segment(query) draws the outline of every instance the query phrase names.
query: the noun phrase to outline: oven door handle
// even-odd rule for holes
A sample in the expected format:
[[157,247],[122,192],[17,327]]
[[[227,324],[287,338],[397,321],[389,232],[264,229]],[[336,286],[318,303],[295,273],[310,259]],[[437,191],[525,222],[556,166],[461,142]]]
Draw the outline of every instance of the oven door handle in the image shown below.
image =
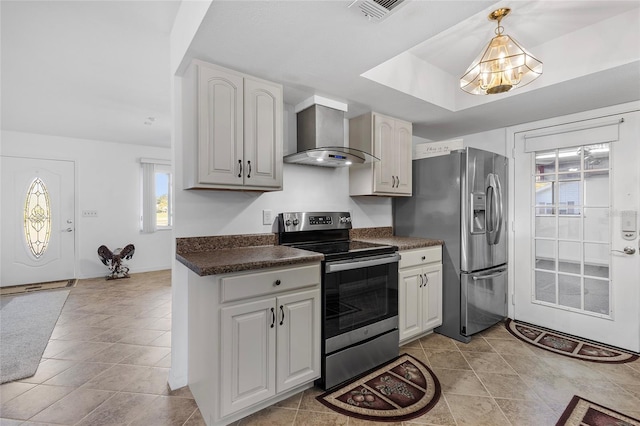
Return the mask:
[[393,253],[395,254],[370,257],[365,258],[362,260],[334,262],[326,264],[325,269],[326,273],[330,273],[351,270],[387,264],[398,262],[401,257],[398,253]]

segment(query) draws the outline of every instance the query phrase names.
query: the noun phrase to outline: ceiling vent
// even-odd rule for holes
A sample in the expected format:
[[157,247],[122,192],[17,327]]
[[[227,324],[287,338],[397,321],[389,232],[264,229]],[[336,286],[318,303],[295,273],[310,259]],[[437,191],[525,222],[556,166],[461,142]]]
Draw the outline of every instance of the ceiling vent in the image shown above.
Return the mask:
[[404,0],[356,0],[348,6],[350,7],[357,3],[361,11],[371,20],[379,21],[389,16],[393,11],[397,10]]

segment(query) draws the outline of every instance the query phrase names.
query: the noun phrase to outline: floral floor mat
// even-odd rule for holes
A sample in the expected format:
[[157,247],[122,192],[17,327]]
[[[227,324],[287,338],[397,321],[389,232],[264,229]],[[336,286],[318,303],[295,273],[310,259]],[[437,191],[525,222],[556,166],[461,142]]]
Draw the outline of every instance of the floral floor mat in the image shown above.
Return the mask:
[[410,355],[404,354],[397,358],[358,378],[336,389],[330,390],[317,397],[318,401],[335,411],[345,415],[365,420],[395,422],[404,421],[418,417],[427,412],[436,405],[441,393],[440,383],[434,373],[424,364]]
[[575,395],[556,424],[556,426],[568,426],[572,425],[589,426],[640,426],[640,420],[634,418],[587,400]]
[[519,322],[508,319],[505,324],[508,331],[516,337],[525,342],[546,350],[571,357],[589,361],[598,362],[625,363],[634,361],[638,359],[638,355],[623,351],[623,350],[584,340],[577,337],[564,334],[543,328],[524,323]]

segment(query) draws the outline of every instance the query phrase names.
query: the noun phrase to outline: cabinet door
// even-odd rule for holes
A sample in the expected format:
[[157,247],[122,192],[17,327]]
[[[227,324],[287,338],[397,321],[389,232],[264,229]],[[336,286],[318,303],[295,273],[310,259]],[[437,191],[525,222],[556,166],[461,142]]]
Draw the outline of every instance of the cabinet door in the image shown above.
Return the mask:
[[277,299],[278,316],[277,345],[277,392],[279,393],[319,377],[320,373],[320,290],[316,289],[282,296]]
[[242,185],[243,179],[239,169],[243,162],[243,80],[241,76],[199,65],[198,70],[198,179],[199,183],[206,183],[236,185]]
[[432,329],[442,324],[442,264],[435,264],[423,267],[423,273],[425,277],[425,284],[422,289],[423,295],[422,329],[425,331]]
[[244,166],[243,170],[244,184],[248,186],[275,187],[280,187],[282,183],[283,117],[283,100],[282,87],[276,84],[272,84],[259,80],[245,78],[244,85]]
[[399,194],[403,194],[412,195],[412,123],[396,120],[395,125],[396,146],[395,149],[395,172],[398,182],[394,191]]
[[254,404],[272,396],[276,393],[275,369],[276,343],[275,298],[268,299],[227,307],[221,309],[221,338],[220,342],[221,358],[221,376],[220,391],[222,417]]
[[374,184],[373,193],[384,192],[394,192],[395,180],[396,173],[395,166],[396,151],[395,140],[394,120],[391,118],[374,113],[374,151],[373,155],[381,159],[379,162],[374,163]]
[[400,270],[399,275],[399,338],[402,341],[422,333],[422,319],[423,289],[421,286],[423,282],[422,274],[423,268],[411,268],[410,269]]

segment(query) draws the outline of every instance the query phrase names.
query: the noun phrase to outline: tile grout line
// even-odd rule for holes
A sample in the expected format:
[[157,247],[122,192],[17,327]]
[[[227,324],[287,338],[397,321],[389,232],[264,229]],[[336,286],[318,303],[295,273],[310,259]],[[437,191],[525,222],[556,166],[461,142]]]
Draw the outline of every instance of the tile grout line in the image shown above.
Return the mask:
[[[471,367],[476,377],[480,382],[491,398],[493,402],[498,408],[506,421],[513,426],[519,426],[513,424],[502,408],[497,402],[495,398],[478,375],[476,371]],[[483,336],[477,336],[480,338],[490,347],[506,362],[502,357],[502,355],[495,350]]]
[[[453,411],[445,395],[441,384],[441,397],[446,405],[449,412],[454,422],[455,426],[459,425],[458,421],[453,413]],[[421,339],[417,339],[422,349],[423,353],[425,357],[428,361],[430,365],[430,369],[434,368],[433,367],[431,361],[426,352],[426,348],[425,348]],[[434,333],[436,332],[432,331],[431,334],[436,334]],[[435,375],[435,372],[432,373]],[[457,344],[456,347],[457,349]]]
[[[550,406],[548,404],[538,393],[535,389],[531,388],[527,382],[523,379],[518,371],[509,364],[509,362],[504,358],[502,353],[499,353],[496,349],[496,352],[501,358],[509,367],[513,369],[517,376],[524,384],[529,391],[533,392],[540,401],[546,407],[553,413],[556,414],[555,410]],[[490,340],[485,339],[490,346],[495,350],[495,348],[491,345]],[[541,358],[534,352],[532,352],[536,358]],[[503,339],[506,340],[508,339]]]

